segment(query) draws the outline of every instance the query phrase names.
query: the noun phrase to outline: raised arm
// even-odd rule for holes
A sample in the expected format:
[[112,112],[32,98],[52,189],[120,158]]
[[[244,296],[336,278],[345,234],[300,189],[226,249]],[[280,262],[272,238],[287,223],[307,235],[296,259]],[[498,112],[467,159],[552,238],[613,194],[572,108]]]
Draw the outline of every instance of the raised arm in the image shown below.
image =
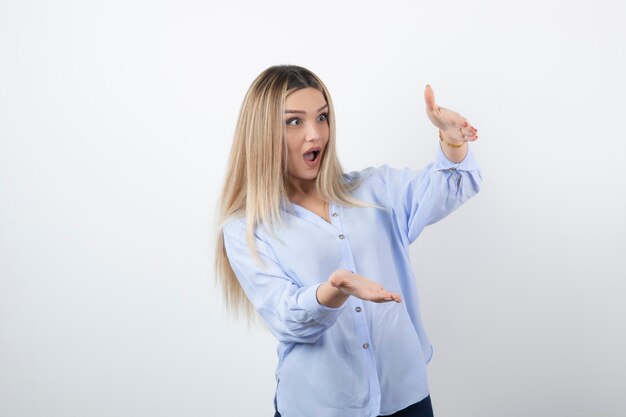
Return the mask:
[[378,169],[387,192],[389,204],[395,213],[395,218],[406,239],[405,244],[411,244],[426,226],[442,219],[479,191],[482,178],[478,165],[468,144],[477,139],[477,131],[467,120],[457,113],[439,106],[435,102],[433,89],[427,84],[425,92],[426,110],[430,120],[440,131],[440,140],[435,161],[421,171],[410,169],[396,169],[385,166]]

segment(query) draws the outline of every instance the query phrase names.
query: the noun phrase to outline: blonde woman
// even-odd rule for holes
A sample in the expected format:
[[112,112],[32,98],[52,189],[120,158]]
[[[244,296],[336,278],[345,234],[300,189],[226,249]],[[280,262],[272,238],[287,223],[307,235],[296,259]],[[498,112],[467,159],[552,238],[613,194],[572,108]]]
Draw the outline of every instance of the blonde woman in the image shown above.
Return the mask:
[[425,88],[427,116],[439,131],[436,161],[420,171],[382,166],[344,174],[336,154],[334,110],[330,94],[320,79],[306,68],[288,65],[270,67],[259,75],[250,86],[241,108],[220,203],[216,260],[217,270],[229,309],[251,318],[255,310],[278,341],[277,387],[274,401],[277,417],[326,417],[433,416],[425,367],[431,358],[432,348],[422,324],[415,278],[409,261],[409,246],[426,226],[440,220],[478,192],[482,176],[467,143],[477,139],[477,130],[457,113],[436,105],[431,86]]

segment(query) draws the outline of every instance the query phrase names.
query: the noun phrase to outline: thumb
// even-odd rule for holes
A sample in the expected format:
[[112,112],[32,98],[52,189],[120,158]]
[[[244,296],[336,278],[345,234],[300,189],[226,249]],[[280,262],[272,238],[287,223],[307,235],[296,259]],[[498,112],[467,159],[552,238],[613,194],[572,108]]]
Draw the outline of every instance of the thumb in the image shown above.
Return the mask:
[[427,84],[425,88],[424,94],[425,98],[426,106],[427,111],[432,112],[434,112],[436,108],[434,93],[434,92],[430,84]]

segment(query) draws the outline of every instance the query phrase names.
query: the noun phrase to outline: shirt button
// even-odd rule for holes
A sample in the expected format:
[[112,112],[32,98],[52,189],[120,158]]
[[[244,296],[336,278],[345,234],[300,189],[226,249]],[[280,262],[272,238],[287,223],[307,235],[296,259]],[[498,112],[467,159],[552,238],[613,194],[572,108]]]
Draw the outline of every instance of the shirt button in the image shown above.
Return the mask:
[[337,214],[339,213],[336,212],[332,213],[333,218],[334,217],[337,217],[339,215]]
[[340,234],[338,237],[340,238],[338,239],[344,239],[345,237],[345,235],[344,234]]
[[361,307],[356,307],[355,310],[357,312],[361,312]]
[[368,343],[365,343],[362,345],[363,349],[368,349],[369,345]]

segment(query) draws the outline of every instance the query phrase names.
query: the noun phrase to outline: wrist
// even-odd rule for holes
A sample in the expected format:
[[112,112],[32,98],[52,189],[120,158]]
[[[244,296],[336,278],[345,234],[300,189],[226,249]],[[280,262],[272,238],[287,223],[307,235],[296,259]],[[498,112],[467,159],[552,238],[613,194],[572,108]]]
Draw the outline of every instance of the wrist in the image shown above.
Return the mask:
[[330,280],[319,285],[316,292],[316,297],[319,304],[328,307],[333,308],[337,308],[342,306],[349,297],[350,296],[331,284]]
[[456,149],[463,147],[465,145],[466,141],[459,141],[451,140],[447,137],[444,136],[440,128],[439,130],[439,137],[442,144],[448,147]]
[[331,274],[328,280],[328,284],[335,288],[339,290],[341,286],[343,286],[346,282],[355,272],[344,269],[338,269]]

